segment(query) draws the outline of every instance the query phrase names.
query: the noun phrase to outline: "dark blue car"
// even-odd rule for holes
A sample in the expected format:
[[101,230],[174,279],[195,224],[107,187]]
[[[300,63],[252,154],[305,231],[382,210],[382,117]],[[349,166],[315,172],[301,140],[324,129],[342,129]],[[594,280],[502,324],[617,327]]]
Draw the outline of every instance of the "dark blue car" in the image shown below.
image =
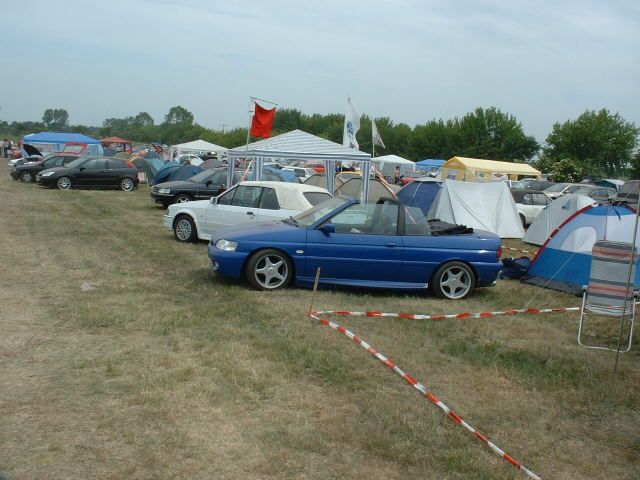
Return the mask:
[[495,234],[427,220],[419,209],[405,206],[397,200],[383,199],[374,204],[363,204],[351,198],[337,197],[322,203],[294,217],[277,222],[247,225],[220,230],[212,239],[208,248],[213,270],[226,277],[239,278],[244,277],[257,289],[271,290],[286,286],[293,280],[299,286],[312,286],[317,268],[321,268],[320,285],[327,285],[410,290],[431,288],[437,296],[453,299],[465,298],[475,288],[494,284],[500,270],[501,240]]

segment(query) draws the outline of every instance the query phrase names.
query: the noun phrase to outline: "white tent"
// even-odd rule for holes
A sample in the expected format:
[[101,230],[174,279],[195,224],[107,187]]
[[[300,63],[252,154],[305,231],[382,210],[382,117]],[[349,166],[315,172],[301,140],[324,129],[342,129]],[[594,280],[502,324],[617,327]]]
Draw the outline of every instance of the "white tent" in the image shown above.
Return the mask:
[[587,196],[579,194],[567,194],[556,199],[544,208],[528,229],[523,239],[527,243],[538,245],[543,245],[552,233],[556,229],[579,210],[594,203],[593,199]]
[[441,220],[495,233],[502,238],[523,238],[524,231],[512,196],[505,182],[480,183],[462,182],[446,179],[428,214],[429,219],[437,218]]
[[171,146],[169,153],[169,158],[171,159],[184,153],[196,153],[194,154],[209,152],[222,152],[227,150],[227,148],[200,139],[193,141]]
[[397,166],[399,166],[401,175],[415,171],[415,162],[396,155],[387,155],[383,156],[375,157],[372,160],[378,169],[386,176],[393,176]]

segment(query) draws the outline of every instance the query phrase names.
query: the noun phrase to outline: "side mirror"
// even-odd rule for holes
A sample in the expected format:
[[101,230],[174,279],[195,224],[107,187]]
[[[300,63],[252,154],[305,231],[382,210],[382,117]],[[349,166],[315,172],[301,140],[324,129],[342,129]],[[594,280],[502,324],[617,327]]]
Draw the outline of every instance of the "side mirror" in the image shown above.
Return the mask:
[[217,204],[217,197],[212,197],[210,200],[210,204],[214,205]]
[[318,228],[318,230],[322,232],[326,235],[328,235],[336,232],[336,228],[335,224],[327,223]]

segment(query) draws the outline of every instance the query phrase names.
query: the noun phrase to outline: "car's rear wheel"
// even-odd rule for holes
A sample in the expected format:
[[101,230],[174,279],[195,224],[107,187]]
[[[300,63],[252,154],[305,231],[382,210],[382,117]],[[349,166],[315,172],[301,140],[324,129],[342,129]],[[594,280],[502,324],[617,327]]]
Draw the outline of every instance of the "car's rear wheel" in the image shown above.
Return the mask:
[[462,299],[468,296],[473,290],[475,286],[475,276],[472,270],[467,264],[457,261],[452,261],[441,265],[435,273],[432,280],[432,289],[436,297],[452,299]]
[[135,188],[135,184],[133,180],[130,178],[123,178],[120,183],[120,189],[127,192],[131,191]]
[[196,240],[197,236],[197,228],[192,218],[188,215],[179,215],[174,224],[174,236],[178,242],[192,242]]
[[246,276],[249,283],[255,288],[261,290],[273,290],[284,287],[290,282],[293,274],[293,269],[291,261],[287,255],[277,250],[271,249],[266,249],[257,252],[252,256],[247,264],[246,271]]
[[193,200],[193,197],[187,194],[180,194],[175,197],[175,203],[185,203]]
[[58,179],[56,183],[59,190],[68,190],[71,188],[72,184],[71,180],[69,177],[63,176]]
[[34,181],[34,177],[31,171],[22,171],[20,175],[20,180],[23,182],[27,183],[31,183]]

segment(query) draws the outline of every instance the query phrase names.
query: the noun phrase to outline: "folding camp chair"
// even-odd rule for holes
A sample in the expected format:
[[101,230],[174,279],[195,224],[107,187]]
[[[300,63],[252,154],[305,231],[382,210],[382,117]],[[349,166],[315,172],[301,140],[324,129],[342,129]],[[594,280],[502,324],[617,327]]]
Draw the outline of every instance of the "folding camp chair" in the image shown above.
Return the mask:
[[629,277],[629,267],[632,251],[632,244],[628,243],[607,241],[597,241],[592,250],[592,259],[589,285],[583,287],[583,299],[580,314],[578,337],[578,343],[588,348],[617,351],[617,349],[596,345],[587,345],[583,343],[583,326],[585,315],[589,313],[608,316],[630,318],[628,341],[626,349],[619,352],[628,352],[631,348],[632,339],[635,316],[635,302],[639,293],[633,289],[635,278],[636,264],[638,256],[634,255],[631,274],[631,285],[627,284]]

